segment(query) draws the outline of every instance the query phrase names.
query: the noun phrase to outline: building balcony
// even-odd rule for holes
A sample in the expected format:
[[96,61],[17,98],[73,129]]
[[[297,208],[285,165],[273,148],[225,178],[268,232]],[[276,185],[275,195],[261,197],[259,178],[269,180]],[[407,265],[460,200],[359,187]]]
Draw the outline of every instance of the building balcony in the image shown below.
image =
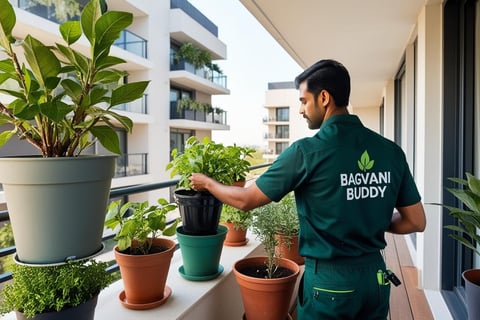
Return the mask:
[[125,111],[135,113],[144,114],[148,114],[148,107],[147,109],[148,103],[147,104],[148,99],[148,95],[144,94],[142,98],[128,103],[125,103],[112,107],[112,109]]
[[207,67],[197,68],[192,64],[184,60],[175,61],[173,53],[170,57],[170,82],[188,87],[211,95],[218,94],[229,94],[230,91],[227,88],[227,76],[222,74]]
[[177,102],[170,102],[170,119],[179,119],[197,121],[215,124],[227,125],[227,112],[220,109],[214,109],[214,111],[210,112],[200,110],[196,110],[184,109],[178,110],[177,106]]
[[[77,0],[79,6],[78,10],[71,8],[70,10],[64,9],[58,9],[53,5],[47,6],[32,0],[17,0],[17,6],[21,9],[58,24],[60,24],[67,20],[79,20],[79,14],[88,1],[89,0]],[[127,30],[123,30],[119,38],[115,41],[114,45],[127,51],[137,55],[146,59],[147,57],[147,40]]]

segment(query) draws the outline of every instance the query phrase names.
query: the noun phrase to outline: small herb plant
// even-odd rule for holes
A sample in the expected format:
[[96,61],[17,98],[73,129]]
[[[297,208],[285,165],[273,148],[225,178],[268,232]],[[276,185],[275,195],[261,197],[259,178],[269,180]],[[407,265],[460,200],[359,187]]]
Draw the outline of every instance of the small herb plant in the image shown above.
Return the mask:
[[460,225],[448,225],[444,227],[458,233],[451,233],[450,236],[466,247],[470,248],[480,257],[480,252],[477,246],[480,242],[480,237],[477,232],[480,227],[480,180],[471,174],[466,172],[467,179],[449,178],[449,180],[458,183],[464,187],[456,189],[452,188],[446,189],[452,194],[461,202],[462,206],[459,208],[451,206],[443,205],[450,213],[450,215],[457,219],[460,223]]
[[252,210],[254,213],[254,217],[252,225],[252,231],[256,236],[257,239],[261,242],[264,247],[265,252],[267,257],[266,268],[267,266],[267,278],[272,279],[277,267],[275,263],[276,258],[280,258],[276,253],[275,247],[278,245],[278,241],[275,236],[277,232],[277,226],[272,222],[275,217],[274,203],[270,203]]
[[272,204],[276,213],[274,216],[274,220],[277,227],[277,234],[285,236],[284,238],[285,243],[289,249],[291,245],[291,237],[299,235],[299,228],[300,230],[299,222],[294,195],[293,193],[290,193],[285,196],[277,203]]
[[252,225],[253,219],[253,211],[244,211],[236,208],[227,204],[223,204],[220,220],[222,222],[228,222],[232,223],[235,230],[246,230]]
[[70,262],[64,265],[43,267],[34,267],[14,264],[13,277],[13,282],[6,285],[4,289],[0,292],[0,313],[5,314],[12,311],[19,311],[29,318],[42,313],[59,311],[77,306],[90,300],[100,293],[100,291],[109,285],[113,280],[113,276],[106,271],[107,263],[93,260]]
[[[13,101],[8,103],[0,102],[0,125],[10,123],[14,128],[0,133],[0,148],[15,135],[36,147],[44,157],[64,157],[77,156],[97,140],[109,151],[120,155],[119,139],[114,129],[117,125],[130,132],[133,124],[129,118],[113,111],[112,107],[141,98],[149,81],[134,82],[122,84],[126,72],[114,69],[114,66],[124,63],[123,59],[109,55],[111,47],[122,31],[132,23],[134,17],[131,13],[114,11],[102,12],[103,0],[92,0],[84,7],[79,21],[68,21],[60,25],[60,32],[65,43],[52,46],[45,44],[28,34],[21,42],[14,39],[13,32],[16,22],[15,12],[9,0],[0,0],[0,49],[8,58],[0,61],[0,92],[13,97]],[[91,47],[87,56],[71,47],[83,36],[89,41]],[[20,64],[17,54],[18,47],[15,43],[20,43],[27,64]]]
[[168,202],[166,199],[160,198],[157,205],[149,205],[146,201],[142,203],[132,202],[128,202],[122,205],[120,200],[114,201],[109,205],[106,217],[105,226],[113,230],[119,227],[116,235],[114,239],[117,241],[118,249],[123,252],[128,251],[129,254],[145,255],[151,253],[152,245],[152,239],[162,235],[167,236],[175,235],[178,219],[169,225],[167,223],[167,214],[176,209],[176,205]]
[[254,149],[236,146],[225,146],[220,143],[216,143],[207,136],[201,141],[194,136],[192,136],[186,140],[184,153],[180,153],[178,149],[173,149],[171,153],[172,158],[171,162],[167,164],[166,170],[171,170],[170,175],[172,178],[178,175],[179,177],[178,187],[190,190],[191,186],[189,179],[192,173],[202,173],[214,179],[223,184],[230,185],[238,178],[245,177],[250,164],[245,158],[253,153]]

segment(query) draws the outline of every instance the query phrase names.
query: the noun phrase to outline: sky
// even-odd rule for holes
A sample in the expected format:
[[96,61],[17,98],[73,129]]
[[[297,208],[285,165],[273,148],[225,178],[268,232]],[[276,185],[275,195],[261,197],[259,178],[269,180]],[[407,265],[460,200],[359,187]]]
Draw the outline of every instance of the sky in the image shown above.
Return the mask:
[[189,2],[199,10],[218,27],[218,38],[227,46],[227,59],[215,61],[227,77],[227,87],[230,91],[230,95],[218,95],[212,96],[212,105],[227,111],[227,122],[230,126],[230,131],[213,131],[211,138],[215,141],[229,145],[235,143],[239,145],[258,146],[262,147],[265,143],[263,137],[267,130],[261,119],[267,114],[264,107],[265,99],[265,93],[269,82],[277,82],[292,81],[302,70],[297,64],[238,0],[189,0]]

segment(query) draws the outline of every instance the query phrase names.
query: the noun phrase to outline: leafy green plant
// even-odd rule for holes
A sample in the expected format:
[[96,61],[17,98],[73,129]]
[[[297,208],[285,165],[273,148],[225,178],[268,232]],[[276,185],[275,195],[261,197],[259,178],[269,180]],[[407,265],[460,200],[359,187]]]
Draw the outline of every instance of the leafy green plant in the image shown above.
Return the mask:
[[162,235],[171,236],[175,234],[178,221],[176,220],[168,226],[167,221],[167,214],[171,211],[175,210],[177,206],[168,202],[167,200],[160,198],[157,205],[149,205],[147,201],[142,203],[132,202],[128,202],[122,205],[120,200],[114,201],[109,205],[105,222],[105,226],[115,231],[118,225],[119,228],[114,239],[119,242],[117,244],[120,251],[128,251],[129,254],[136,254],[145,255],[151,253],[153,239]]
[[223,204],[222,210],[220,218],[220,222],[228,222],[232,223],[235,230],[246,230],[252,225],[253,219],[253,211],[244,211],[236,208],[227,204]]
[[477,232],[480,227],[480,180],[471,174],[466,172],[467,179],[453,178],[448,179],[463,186],[462,188],[448,188],[447,190],[457,198],[462,204],[460,208],[446,205],[442,205],[449,210],[450,215],[458,220],[459,225],[447,225],[446,228],[456,232],[449,235],[463,245],[473,250],[476,254],[480,256],[480,252],[477,246],[480,242],[480,237]]
[[225,146],[220,143],[216,143],[207,136],[201,141],[194,136],[187,139],[184,152],[180,153],[178,149],[173,149],[171,153],[172,159],[166,166],[166,170],[171,170],[170,175],[172,178],[178,175],[180,179],[176,186],[187,189],[191,189],[189,178],[192,173],[202,173],[226,185],[230,185],[240,177],[245,176],[248,171],[249,162],[244,158],[252,152],[249,148],[235,146]]
[[219,66],[212,62],[212,57],[210,52],[206,50],[202,50],[189,42],[182,44],[175,54],[174,58],[177,64],[182,59],[190,63],[197,69],[201,68],[206,67],[221,74],[223,73]]
[[35,315],[47,312],[61,311],[61,310],[77,306],[90,300],[100,293],[100,291],[109,285],[112,281],[112,275],[106,271],[107,264],[103,262],[97,262],[94,260],[85,261],[69,262],[63,265],[43,267],[18,265],[14,265],[13,276],[13,282],[6,285],[4,289],[0,292],[0,313],[3,314],[13,311],[18,311],[23,313],[27,318],[31,318]]
[[[102,14],[101,0],[92,0],[84,7],[79,21],[68,21],[59,26],[65,44],[46,45],[30,35],[20,42],[27,64],[20,64],[17,54],[13,32],[16,22],[15,11],[8,0],[0,0],[0,47],[9,58],[0,61],[0,92],[11,96],[15,99],[8,104],[0,102],[0,125],[8,123],[13,125],[13,129],[0,132],[0,148],[15,135],[36,147],[44,157],[77,156],[97,140],[109,151],[120,154],[119,139],[114,129],[117,125],[130,132],[134,123],[128,118],[113,111],[112,107],[141,98],[148,84],[148,80],[121,84],[126,73],[112,68],[126,61],[122,59],[109,55],[110,49],[122,30],[133,22],[133,14],[125,12],[109,11]],[[72,47],[83,34],[90,43],[89,57]]]
[[252,157],[252,155],[255,151],[255,149],[246,147],[239,146],[235,144],[233,145],[227,146],[225,151],[226,155],[229,159],[232,159],[230,169],[231,173],[233,176],[233,181],[245,181],[248,170],[249,172],[250,162],[246,159]]
[[69,19],[77,17],[80,13],[80,5],[78,0],[31,0],[27,3],[29,7],[33,7],[37,5],[42,5],[47,7],[51,7],[54,11],[56,19],[61,22],[65,22]]

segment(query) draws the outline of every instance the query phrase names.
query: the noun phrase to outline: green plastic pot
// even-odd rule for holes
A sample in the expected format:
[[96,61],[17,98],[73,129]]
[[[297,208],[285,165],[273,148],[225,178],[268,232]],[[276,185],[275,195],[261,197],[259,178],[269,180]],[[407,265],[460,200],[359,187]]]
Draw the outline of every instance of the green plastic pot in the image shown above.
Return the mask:
[[183,230],[183,226],[177,227],[177,238],[180,248],[183,262],[183,266],[180,267],[179,271],[183,277],[189,280],[199,281],[212,279],[218,276],[223,271],[223,267],[219,263],[224,242],[228,228],[220,224],[217,228],[217,233],[213,235],[201,235],[203,236],[185,234]]

